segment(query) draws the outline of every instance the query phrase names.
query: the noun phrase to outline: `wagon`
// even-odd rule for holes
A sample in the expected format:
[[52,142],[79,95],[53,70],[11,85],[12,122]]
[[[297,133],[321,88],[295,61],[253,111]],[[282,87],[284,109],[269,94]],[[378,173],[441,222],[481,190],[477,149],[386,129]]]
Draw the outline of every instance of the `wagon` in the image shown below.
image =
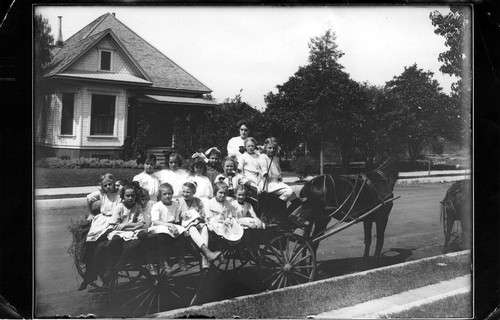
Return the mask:
[[[249,265],[255,267],[260,273],[259,280],[267,291],[314,281],[316,273],[316,250],[319,242],[359,222],[365,223],[365,258],[371,244],[366,240],[368,223],[371,233],[371,223],[383,224],[383,231],[387,222],[387,217],[392,207],[392,202],[398,198],[393,196],[392,192],[398,173],[393,161],[386,161],[378,169],[366,174],[334,177],[322,175],[315,178],[305,184],[300,195],[304,200],[301,206],[290,215],[282,201],[270,194],[262,193],[257,203],[259,208],[258,215],[266,224],[266,229],[251,230],[258,233],[258,254],[253,256],[243,242],[232,244],[226,243],[221,247],[225,260],[216,260],[211,267],[219,272],[245,272],[245,266]],[[170,273],[151,276],[145,267],[146,262],[137,241],[131,240],[125,247],[119,261],[114,268],[107,285],[100,282],[93,282],[91,291],[107,291],[110,308],[110,316],[135,316],[151,314],[178,307],[197,304],[203,301],[200,297],[207,282],[205,273],[201,266],[201,257],[196,247],[190,243],[186,258],[188,270],[184,272],[176,265]],[[80,258],[81,254],[75,254],[75,264],[79,273],[83,276],[85,267]],[[334,218],[339,221],[327,228],[330,218]],[[381,244],[377,243],[375,256],[380,255]],[[383,242],[383,233],[377,235],[377,240],[381,237]]]

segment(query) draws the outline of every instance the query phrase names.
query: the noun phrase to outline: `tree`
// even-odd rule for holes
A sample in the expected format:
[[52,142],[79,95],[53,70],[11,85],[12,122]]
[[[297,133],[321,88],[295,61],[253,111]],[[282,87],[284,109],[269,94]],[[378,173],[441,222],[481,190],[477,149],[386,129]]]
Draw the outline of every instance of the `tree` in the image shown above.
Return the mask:
[[37,14],[34,19],[34,69],[36,82],[37,85],[41,85],[40,81],[41,81],[43,74],[43,70],[51,60],[52,56],[51,49],[54,43],[54,39],[51,33],[51,28],[49,24],[48,20],[41,15]]
[[[344,55],[337,47],[335,33],[331,30],[327,30],[323,35],[311,38],[309,45],[309,64],[300,68],[286,83],[277,86],[278,91],[276,94],[271,92],[266,95],[265,99],[267,106],[264,117],[273,123],[275,128],[279,128],[282,135],[296,142],[301,140],[316,141],[323,139],[336,142],[341,151],[342,161],[345,165],[349,165],[350,153],[354,146],[354,133],[360,113],[353,107],[356,103],[359,91],[359,85],[350,79],[348,74],[343,71],[343,67],[337,60]],[[313,155],[315,150],[311,150]]]
[[440,68],[441,72],[458,77],[458,81],[452,84],[452,97],[454,98],[456,106],[451,108],[457,112],[451,116],[454,123],[458,123],[457,127],[459,134],[452,136],[453,140],[460,143],[468,141],[470,135],[471,107],[471,81],[472,77],[471,58],[471,11],[469,6],[451,6],[448,14],[444,15],[437,11],[431,12],[430,17],[432,24],[435,28],[434,33],[438,35],[442,36],[446,39],[445,44],[448,50],[439,54],[438,60],[444,64]]
[[442,118],[443,110],[441,104],[443,97],[441,90],[437,81],[432,79],[433,73],[429,71],[425,72],[415,64],[405,68],[404,72],[386,83],[386,88],[388,96],[386,102],[388,106],[387,120],[389,133],[394,142],[406,143],[411,160],[415,161],[420,154],[423,146],[423,142],[432,137],[436,136],[443,125],[442,121],[437,121]]
[[51,104],[50,96],[45,97],[45,83],[43,80],[43,71],[52,59],[51,48],[54,42],[53,36],[51,34],[51,29],[47,19],[44,18],[40,15],[35,15],[34,22],[34,70],[35,112],[36,122],[35,127],[37,135],[42,133],[44,126],[46,113],[47,111],[43,109]]

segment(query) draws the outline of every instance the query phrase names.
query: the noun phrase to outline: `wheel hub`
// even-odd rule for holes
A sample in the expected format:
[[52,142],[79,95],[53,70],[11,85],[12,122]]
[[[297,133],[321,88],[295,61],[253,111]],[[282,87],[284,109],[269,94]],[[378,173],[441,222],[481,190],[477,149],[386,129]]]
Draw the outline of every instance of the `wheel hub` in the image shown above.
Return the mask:
[[288,263],[287,263],[282,267],[284,268],[282,268],[284,272],[290,272],[291,268],[292,270],[292,265]]

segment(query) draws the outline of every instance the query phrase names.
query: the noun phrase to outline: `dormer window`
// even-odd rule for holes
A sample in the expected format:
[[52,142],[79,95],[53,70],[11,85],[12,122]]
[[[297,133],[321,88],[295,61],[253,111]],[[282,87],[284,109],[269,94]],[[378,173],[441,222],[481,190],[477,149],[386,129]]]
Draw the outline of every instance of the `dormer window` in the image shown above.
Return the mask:
[[103,71],[111,71],[112,67],[112,51],[106,50],[100,50],[100,56],[99,54],[100,59],[99,60],[100,66],[100,70]]

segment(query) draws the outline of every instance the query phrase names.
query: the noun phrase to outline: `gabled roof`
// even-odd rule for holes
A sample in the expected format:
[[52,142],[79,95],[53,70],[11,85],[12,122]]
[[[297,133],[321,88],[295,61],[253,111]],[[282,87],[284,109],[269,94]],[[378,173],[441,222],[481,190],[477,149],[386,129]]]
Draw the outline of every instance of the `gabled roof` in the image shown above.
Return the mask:
[[203,93],[209,93],[211,90],[131,30],[117,19],[111,14],[107,13],[99,17],[64,42],[63,46],[54,56],[46,71],[45,76],[55,75],[69,67],[73,63],[84,53],[107,34],[111,34],[126,53],[152,83],[152,87],[185,91],[191,91]]

